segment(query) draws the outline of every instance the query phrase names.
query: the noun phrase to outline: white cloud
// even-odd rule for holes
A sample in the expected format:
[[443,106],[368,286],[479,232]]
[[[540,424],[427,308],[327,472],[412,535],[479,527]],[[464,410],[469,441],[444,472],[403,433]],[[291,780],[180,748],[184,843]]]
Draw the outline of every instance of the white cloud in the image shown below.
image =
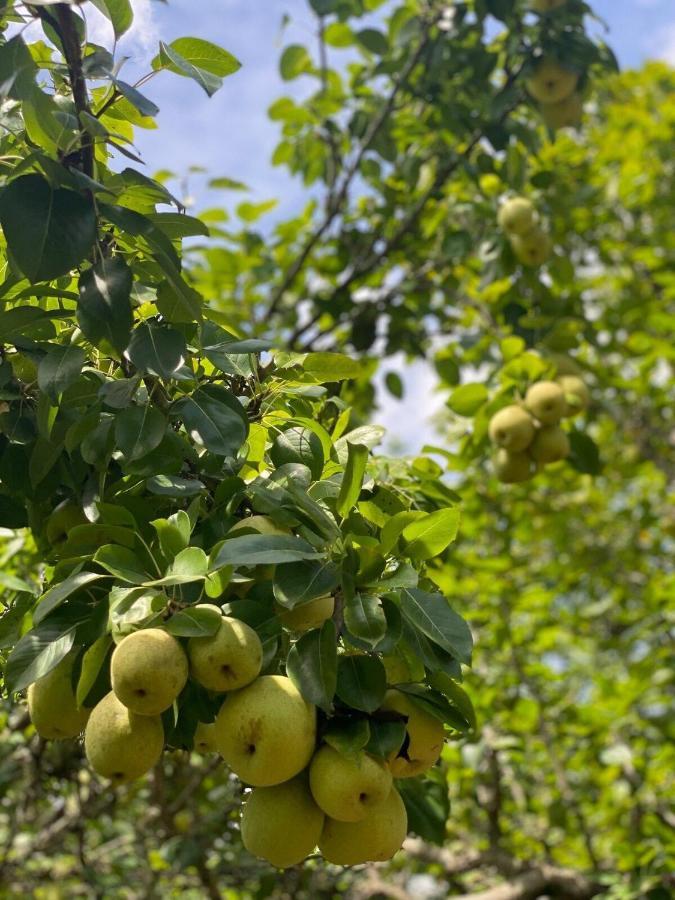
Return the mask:
[[[145,53],[156,46],[158,39],[158,31],[154,18],[151,0],[131,0],[134,14],[134,19],[131,28],[120,40],[119,49],[123,55],[127,54]],[[111,47],[113,43],[113,32],[110,22],[92,6],[88,5],[86,15],[89,40],[107,47]]]
[[658,40],[656,47],[656,57],[667,62],[672,65],[675,65],[675,22],[671,22],[660,29]]

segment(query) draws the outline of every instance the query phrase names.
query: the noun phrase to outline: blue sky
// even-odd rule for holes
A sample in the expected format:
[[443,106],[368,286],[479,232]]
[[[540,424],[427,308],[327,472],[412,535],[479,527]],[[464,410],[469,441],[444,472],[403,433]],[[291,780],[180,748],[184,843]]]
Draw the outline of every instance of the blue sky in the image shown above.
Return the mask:
[[[186,35],[205,38],[224,46],[242,62],[242,69],[226,80],[223,89],[210,100],[194,82],[164,72],[158,76],[144,90],[160,107],[159,130],[140,134],[137,145],[150,173],[162,167],[184,177],[191,166],[203,166],[211,176],[226,176],[246,182],[252,188],[252,200],[281,199],[276,215],[282,218],[296,210],[303,197],[302,187],[290,180],[285,171],[271,167],[270,158],[278,139],[277,125],[268,121],[266,111],[271,102],[299,87],[282,82],[278,73],[278,56],[287,42],[313,43],[313,19],[306,0],[169,0],[168,4],[144,0],[132,0],[137,15],[134,27],[121,44],[120,51],[130,57],[128,77],[146,71],[160,39],[167,41]],[[675,65],[675,0],[589,0],[598,15],[609,25],[608,39],[623,67],[635,67],[651,57],[665,59]],[[406,397],[401,404],[380,391],[379,421],[388,426],[392,444],[409,451],[419,450],[424,442],[435,440],[428,418],[443,404],[434,391],[434,377],[422,363],[405,367]],[[189,176],[188,189],[196,194],[199,205],[223,204],[228,198],[222,194],[210,197],[203,191],[203,177]],[[92,38],[109,44],[109,29],[96,12],[89,17]],[[402,361],[394,361],[392,367],[402,367]],[[291,21],[282,28],[284,15]]]

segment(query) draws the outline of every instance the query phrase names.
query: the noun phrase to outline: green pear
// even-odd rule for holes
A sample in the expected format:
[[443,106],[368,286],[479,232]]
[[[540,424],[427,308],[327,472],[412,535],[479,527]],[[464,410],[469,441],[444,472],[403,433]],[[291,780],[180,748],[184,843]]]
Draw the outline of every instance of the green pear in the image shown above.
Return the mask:
[[193,739],[193,747],[196,752],[204,754],[217,752],[215,723],[210,723],[198,722]]
[[62,739],[75,737],[84,729],[90,714],[90,709],[78,708],[72,684],[72,676],[75,654],[70,653],[58,665],[43,677],[28,687],[27,696],[28,708],[32,723],[40,736],[47,739]]
[[139,715],[131,711],[119,700],[114,692],[109,692],[94,708],[87,723],[84,743],[86,756],[92,768],[97,774],[110,779],[117,785],[139,778],[153,768],[160,759],[164,742],[162,722],[160,716]]
[[310,767],[310,788],[316,802],[326,815],[333,819],[346,822],[356,822],[365,818],[388,798],[392,785],[392,774],[385,764],[363,751],[352,757],[344,756],[329,745],[323,745],[313,758]]
[[171,706],[184,687],[188,677],[188,665],[186,656],[180,644],[173,636],[159,628],[148,628],[131,633],[118,644],[111,659],[111,682],[114,693],[127,708],[140,715],[158,715]]
[[565,128],[573,128],[579,126],[581,123],[583,112],[583,101],[579,92],[574,92],[564,99],[556,103],[540,105],[540,112],[543,120],[548,127],[554,131]]
[[570,443],[566,433],[556,425],[540,428],[529,451],[533,459],[538,463],[544,465],[560,461],[568,457],[570,452]]
[[499,481],[506,484],[512,484],[524,482],[529,480],[534,476],[532,460],[526,452],[513,453],[500,447],[493,461],[495,473]]
[[525,234],[511,236],[510,241],[514,254],[520,263],[529,267],[537,267],[543,265],[550,257],[552,250],[552,243],[550,238],[538,225]]
[[193,678],[209,690],[220,692],[236,690],[250,684],[259,675],[262,664],[263,651],[261,641],[254,629],[245,623],[235,618],[223,616],[218,630],[214,635],[190,638],[188,645],[188,654],[190,662],[190,670]]
[[388,860],[400,849],[407,834],[407,815],[404,803],[396,789],[392,788],[386,800],[371,811],[367,817],[358,822],[342,822],[327,817],[319,842],[319,848],[326,861],[338,865],[351,865]]
[[246,799],[241,818],[241,830],[243,846],[252,854],[269,862],[280,869],[299,864],[317,847],[326,817],[316,804],[309,789],[305,773],[289,781],[273,786],[255,788]]
[[295,632],[304,632],[319,627],[333,615],[335,603],[333,596],[330,595],[314,599],[297,606],[292,609],[287,609],[276,602],[274,608],[282,624],[287,630]]
[[249,685],[227,697],[215,721],[216,744],[218,751],[229,766],[245,783],[255,786],[271,786],[289,780],[307,766],[314,752],[316,741],[316,708],[304,699],[291,680],[283,675],[261,676]]
[[558,378],[557,381],[563,391],[565,399],[565,408],[563,416],[569,418],[574,416],[587,409],[590,403],[590,393],[587,386],[580,377],[572,375],[565,375]]
[[389,689],[381,706],[381,710],[396,712],[407,717],[406,727],[408,742],[406,750],[407,757],[393,753],[388,760],[389,768],[395,778],[409,778],[414,777],[426,771],[434,765],[440,756],[445,738],[445,732],[442,722],[413,702],[407,695],[395,689]]
[[537,224],[537,214],[535,208],[531,201],[523,197],[516,197],[506,200],[501,206],[498,213],[498,223],[502,230],[511,235],[521,235],[527,233]]
[[536,11],[543,13],[549,12],[566,4],[568,0],[532,0],[532,8]]
[[532,385],[528,390],[525,397],[525,405],[531,414],[544,425],[553,425],[558,423],[563,416],[566,406],[564,391],[558,383],[550,381],[541,381]]
[[534,438],[535,430],[534,422],[528,412],[518,405],[509,405],[496,413],[490,421],[488,431],[490,439],[493,443],[511,452],[516,453],[525,450]]
[[541,103],[547,104],[558,103],[566,98],[575,91],[579,80],[578,74],[565,67],[552,57],[543,57],[536,67],[533,74],[526,82],[527,90],[533,98]]

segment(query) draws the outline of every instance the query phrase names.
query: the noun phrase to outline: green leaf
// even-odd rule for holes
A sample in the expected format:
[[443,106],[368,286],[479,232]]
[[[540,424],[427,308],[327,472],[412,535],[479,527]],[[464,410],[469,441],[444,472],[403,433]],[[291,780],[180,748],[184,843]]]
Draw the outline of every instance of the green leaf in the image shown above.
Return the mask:
[[118,39],[129,30],[133,21],[133,11],[129,0],[92,0],[93,5],[105,16],[109,19],[113,27],[115,38]]
[[439,594],[433,594],[417,589],[404,589],[400,592],[401,610],[403,615],[414,628],[418,629],[433,642],[449,653],[460,662],[470,665],[473,640],[469,627],[463,618],[452,610],[443,596]]
[[360,495],[367,463],[369,450],[365,445],[356,443],[348,443],[348,456],[337,502],[337,512],[344,519],[355,505]]
[[356,719],[333,719],[323,734],[323,740],[344,756],[355,756],[366,747],[370,738],[370,728],[368,720],[364,718]]
[[446,840],[446,825],[450,810],[447,786],[444,782],[433,781],[428,777],[422,778],[400,780],[397,785],[407,811],[409,830],[425,841],[443,846]]
[[45,592],[40,599],[33,613],[33,624],[37,625],[49,614],[59,607],[67,598],[84,587],[107,576],[98,573],[86,572],[78,572],[70,575],[65,579]]
[[336,645],[337,637],[334,623],[329,618],[321,628],[309,631],[296,642],[289,652],[286,663],[287,674],[306,700],[328,712],[332,709],[332,704],[337,682],[337,650]]
[[460,510],[455,508],[449,508],[436,511],[412,522],[403,529],[402,535],[407,544],[404,550],[404,554],[411,559],[420,560],[427,560],[440,554],[456,539],[460,520]]
[[287,463],[297,463],[307,466],[311,472],[313,480],[318,480],[321,476],[324,464],[324,453],[321,440],[312,430],[306,427],[291,427],[276,437],[269,452],[270,458],[274,465],[278,468]]
[[354,655],[341,657],[338,664],[337,683],[337,695],[342,702],[355,709],[370,713],[379,708],[386,692],[386,675],[384,667],[378,658],[369,656]]
[[182,550],[188,546],[191,533],[191,523],[188,514],[183,510],[179,510],[167,519],[158,519],[151,522],[157,533],[162,552],[168,559],[172,559]]
[[6,689],[11,693],[23,689],[49,673],[67,656],[74,644],[74,627],[65,628],[61,624],[54,622],[46,622],[24,635],[16,645],[8,658],[5,668],[4,677]]
[[403,398],[404,390],[403,382],[399,374],[393,371],[389,371],[385,377],[385,384],[390,394],[398,399]]
[[185,584],[206,579],[208,568],[208,557],[202,548],[196,547],[187,547],[176,555],[163,578],[149,583],[159,585],[174,585]]
[[296,44],[286,47],[281,56],[279,66],[282,79],[286,81],[295,79],[304,73],[312,72],[312,62],[308,52],[304,46]]
[[55,405],[59,396],[72,384],[77,380],[87,359],[85,351],[80,347],[71,344],[64,346],[52,346],[40,362],[38,369],[38,387],[45,392]]
[[177,292],[169,281],[164,281],[159,287],[157,292],[156,305],[159,311],[169,322],[190,324],[201,319],[202,309],[202,296],[195,290]]
[[172,328],[155,326],[143,322],[137,326],[133,333],[127,350],[127,354],[130,360],[140,371],[152,374],[167,380],[171,378],[184,362],[186,350],[185,341],[181,334]]
[[156,448],[161,442],[166,431],[167,423],[163,414],[153,404],[148,403],[142,406],[131,406],[118,413],[115,420],[115,441],[118,448],[129,461],[141,458]]
[[330,562],[307,561],[281,564],[275,568],[273,591],[275,598],[281,605],[289,609],[317,598],[326,596],[334,590],[339,581],[339,574],[337,568]]
[[204,89],[208,96],[212,96],[222,86],[223,78],[232,74],[240,68],[241,64],[231,53],[216,45],[200,38],[182,37],[168,44],[160,41],[160,53],[152,61],[153,70],[167,69],[177,74],[193,79]]
[[222,616],[218,610],[202,606],[198,608],[187,608],[176,613],[164,624],[164,630],[177,637],[200,637],[211,636],[217,632],[221,624]]
[[384,55],[389,50],[389,43],[385,34],[377,29],[369,28],[358,31],[356,36],[358,43],[370,52],[379,55]]
[[573,467],[578,471],[585,474],[596,475],[600,474],[602,470],[602,466],[599,449],[593,440],[585,433],[575,429],[568,433],[571,450],[569,460]]
[[326,27],[324,34],[326,43],[330,46],[341,48],[349,47],[354,43],[354,36],[352,30],[345,24],[341,22],[334,22]]
[[451,395],[447,402],[448,407],[454,412],[461,416],[468,417],[473,416],[488,399],[488,391],[485,385],[476,383],[464,385],[456,389]]
[[76,698],[77,706],[81,707],[95,684],[112,644],[112,638],[108,633],[99,637],[87,650],[83,655],[80,674],[76,690]]
[[124,352],[130,340],[133,321],[130,299],[133,279],[131,270],[122,257],[113,257],[99,262],[81,275],[79,283],[79,298],[77,312],[78,323],[86,338],[97,346],[104,340],[119,353]]
[[125,582],[137,585],[141,585],[148,581],[148,574],[145,570],[143,565],[135,553],[130,549],[111,544],[107,544],[99,548],[94,555],[94,561],[111,574]]
[[344,613],[345,625],[351,634],[374,647],[384,636],[387,630],[387,623],[381,601],[378,597],[366,594],[356,593],[353,597],[349,598],[345,605]]
[[248,422],[244,409],[236,398],[227,390],[215,387],[200,388],[191,395],[180,400],[174,404],[172,411],[181,417],[188,431],[199,439],[206,449],[215,454],[225,456],[235,456],[244,443],[248,434]]
[[227,565],[238,566],[249,566],[296,562],[304,560],[320,559],[324,556],[301,538],[290,536],[256,534],[226,539],[217,551],[211,563],[211,570],[215,570]]
[[74,191],[53,187],[39,174],[28,174],[15,179],[0,193],[0,220],[9,249],[22,272],[32,282],[50,280],[66,274],[86,258],[96,238],[96,218],[91,200]]
[[153,494],[177,498],[194,496],[205,490],[205,486],[201,481],[194,479],[189,479],[178,476],[165,475],[151,476],[146,483],[148,490]]
[[406,737],[406,727],[403,721],[390,721],[371,718],[370,723],[370,738],[366,748],[367,752],[385,759],[400,749]]

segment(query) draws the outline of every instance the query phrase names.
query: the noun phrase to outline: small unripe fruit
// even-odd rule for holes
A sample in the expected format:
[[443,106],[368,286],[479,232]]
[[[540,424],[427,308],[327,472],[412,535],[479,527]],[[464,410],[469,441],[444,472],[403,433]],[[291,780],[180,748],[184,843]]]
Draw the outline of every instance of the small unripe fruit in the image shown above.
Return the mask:
[[497,412],[491,419],[488,430],[490,439],[496,445],[514,453],[520,452],[526,449],[534,438],[535,430],[534,422],[528,412],[518,405],[510,405]]
[[543,265],[550,257],[552,250],[552,243],[550,238],[540,227],[536,226],[525,234],[511,236],[510,241],[514,254],[520,263],[529,267],[537,267]]
[[558,423],[563,416],[566,407],[564,391],[559,384],[549,381],[542,381],[536,383],[529,388],[525,398],[525,404],[530,413],[540,422],[545,425],[553,425]]
[[533,459],[538,463],[544,465],[560,461],[570,455],[570,444],[567,435],[560,427],[554,425],[541,428],[538,432],[529,451]]
[[495,173],[486,173],[479,178],[479,186],[483,193],[489,196],[495,196],[500,192],[501,184],[501,179]]
[[557,381],[563,391],[565,398],[565,406],[564,417],[572,417],[587,409],[590,403],[590,393],[586,385],[582,379],[577,376],[571,375],[566,375],[557,379]]
[[555,59],[545,56],[537,65],[533,75],[527,80],[526,85],[528,91],[533,98],[541,103],[547,104],[558,103],[566,98],[575,91],[579,80],[578,74],[564,67]]
[[215,723],[210,723],[198,722],[193,739],[193,747],[196,752],[203,754],[217,752],[216,740]]
[[531,201],[522,197],[515,197],[503,203],[498,213],[498,224],[508,235],[522,235],[530,231],[536,225],[537,217],[535,209]]
[[284,627],[290,631],[303,632],[319,627],[333,615],[335,604],[334,598],[330,595],[324,597],[320,597],[290,609],[288,609],[275,602],[275,611]]
[[526,452],[513,453],[501,448],[497,453],[494,460],[494,467],[497,478],[503,483],[508,484],[518,483],[530,480],[533,475],[533,469],[532,460]]
[[577,127],[581,123],[583,112],[583,101],[579,92],[574,92],[568,97],[558,103],[544,104],[540,105],[540,112],[543,120],[548,127],[552,130]]

